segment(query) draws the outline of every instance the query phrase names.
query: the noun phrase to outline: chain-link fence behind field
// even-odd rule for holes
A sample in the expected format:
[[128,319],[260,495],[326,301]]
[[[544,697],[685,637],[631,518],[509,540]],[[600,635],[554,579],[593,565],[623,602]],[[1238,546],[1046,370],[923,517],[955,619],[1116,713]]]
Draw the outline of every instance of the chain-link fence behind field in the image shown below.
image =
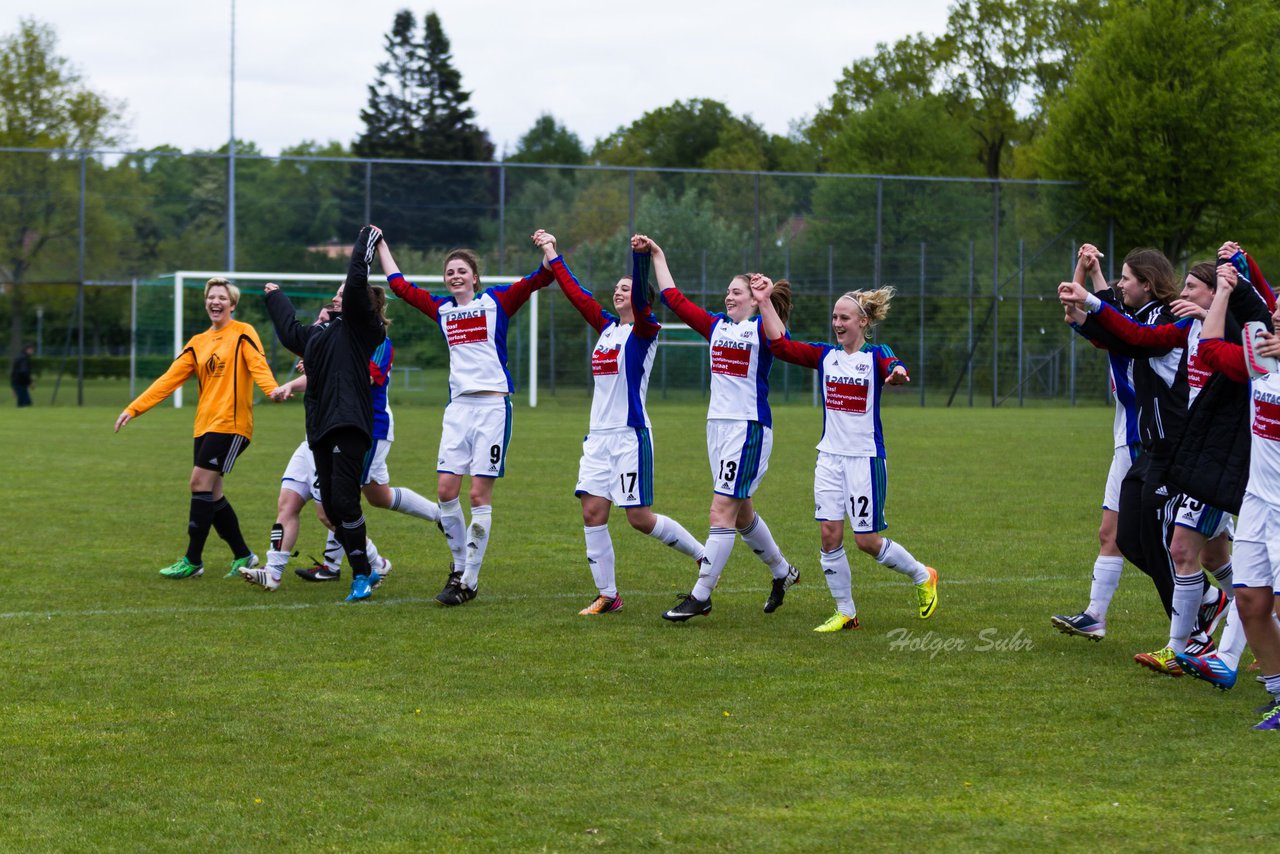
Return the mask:
[[[1106,362],[1063,324],[1054,286],[1070,275],[1078,242],[1096,242],[1114,262],[1106,225],[1082,216],[1079,187],[1057,183],[829,175],[290,158],[237,157],[235,241],[228,241],[226,155],[0,150],[0,233],[5,257],[23,260],[4,266],[0,315],[10,339],[36,342],[38,387],[64,404],[85,400],[84,381],[129,380],[134,393],[159,374],[174,356],[174,271],[225,270],[334,274],[344,272],[351,239],[363,221],[380,224],[403,269],[439,270],[446,250],[465,245],[478,250],[485,285],[510,282],[535,268],[540,257],[528,238],[537,227],[553,231],[574,273],[606,304],[616,280],[629,271],[628,235],[645,232],[663,246],[676,281],[690,298],[712,311],[722,310],[725,286],[738,273],[754,270],[791,281],[796,302],[789,326],[795,339],[828,341],[832,302],[845,291],[893,285],[898,293],[875,339],[890,345],[911,369],[912,383],[888,395],[894,404],[1003,406],[1050,402],[1106,402]],[[530,351],[531,306],[511,325],[509,363],[521,395],[529,391],[533,359],[541,398],[587,395],[594,333],[553,287],[537,300],[537,347]],[[447,355],[437,327],[417,311],[392,303],[393,333],[404,392],[443,402]],[[651,400],[693,398],[706,394],[708,369],[705,343],[685,329],[664,332],[650,386]],[[237,317],[257,326],[278,373],[290,362],[269,330],[257,281],[247,283]],[[813,372],[778,363],[770,380],[776,400],[813,400]],[[182,340],[205,327],[201,282],[188,280],[184,292]],[[334,286],[296,282],[287,285],[302,313],[317,311]],[[672,328],[681,325],[661,306],[658,315]]]

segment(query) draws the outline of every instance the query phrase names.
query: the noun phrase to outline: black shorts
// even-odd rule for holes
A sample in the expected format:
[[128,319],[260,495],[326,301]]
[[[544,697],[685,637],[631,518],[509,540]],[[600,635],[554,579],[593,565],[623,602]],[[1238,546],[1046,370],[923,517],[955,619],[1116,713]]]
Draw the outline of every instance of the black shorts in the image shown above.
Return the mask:
[[238,456],[249,446],[250,442],[246,437],[236,434],[210,432],[194,438],[193,467],[219,472],[225,475],[230,473]]

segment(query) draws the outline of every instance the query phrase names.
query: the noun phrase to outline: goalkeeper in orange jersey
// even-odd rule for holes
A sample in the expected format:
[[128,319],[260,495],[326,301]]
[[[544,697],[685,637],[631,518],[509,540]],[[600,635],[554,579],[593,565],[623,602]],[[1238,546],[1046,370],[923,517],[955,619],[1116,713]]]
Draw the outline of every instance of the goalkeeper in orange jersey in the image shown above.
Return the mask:
[[186,554],[159,573],[173,579],[197,577],[203,573],[202,552],[211,526],[231,548],[234,555],[228,576],[237,576],[240,569],[255,566],[258,560],[244,540],[235,512],[223,492],[223,477],[230,472],[240,454],[249,446],[253,430],[252,398],[254,382],[268,395],[278,386],[263,353],[261,341],[253,326],[231,318],[241,296],[238,288],[223,278],[212,278],[205,285],[205,305],[212,327],[192,337],[165,373],[123,410],[115,422],[115,431],[164,400],[194,374],[200,386],[194,429],[194,464],[190,479],[191,497]]

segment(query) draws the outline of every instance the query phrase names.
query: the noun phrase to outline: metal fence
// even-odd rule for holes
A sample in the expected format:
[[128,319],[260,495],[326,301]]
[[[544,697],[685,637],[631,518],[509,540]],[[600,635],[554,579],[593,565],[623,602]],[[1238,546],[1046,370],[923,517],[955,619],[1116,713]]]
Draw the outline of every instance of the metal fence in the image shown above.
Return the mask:
[[[1080,188],[1062,183],[849,175],[450,163],[237,155],[234,194],[228,193],[226,155],[0,149],[0,231],[3,241],[1,317],[10,335],[38,343],[40,372],[73,377],[121,376],[132,352],[134,373],[147,383],[172,355],[172,272],[183,268],[341,273],[349,241],[361,222],[382,225],[403,268],[436,270],[446,249],[469,244],[481,255],[485,283],[509,282],[539,263],[528,237],[539,226],[553,232],[579,280],[603,296],[629,268],[628,235],[640,230],[663,244],[677,282],[698,303],[717,311],[729,278],[748,269],[791,280],[795,297],[792,337],[828,341],[831,302],[845,291],[893,284],[899,292],[875,338],[892,346],[912,370],[912,384],[890,396],[895,404],[993,406],[1050,402],[1106,402],[1106,363],[1091,347],[1077,347],[1052,292],[1070,274],[1078,241],[1097,242],[1114,262],[1107,223],[1090,222],[1081,212]],[[538,303],[537,381],[542,395],[582,395],[590,386],[589,355],[595,335],[553,288]],[[705,347],[674,333],[661,344],[650,394],[655,399],[704,395],[707,383]],[[438,331],[416,312],[393,307],[398,364],[431,372],[447,361]],[[813,399],[811,372],[779,364],[772,381],[778,399]],[[510,347],[513,373],[524,378],[528,368],[528,317],[516,325]],[[188,293],[184,336],[202,329],[203,314],[196,289]],[[237,315],[264,324],[260,302],[248,293]],[[330,286],[295,287],[296,298],[319,302]],[[234,240],[228,240],[228,197],[234,197]]]

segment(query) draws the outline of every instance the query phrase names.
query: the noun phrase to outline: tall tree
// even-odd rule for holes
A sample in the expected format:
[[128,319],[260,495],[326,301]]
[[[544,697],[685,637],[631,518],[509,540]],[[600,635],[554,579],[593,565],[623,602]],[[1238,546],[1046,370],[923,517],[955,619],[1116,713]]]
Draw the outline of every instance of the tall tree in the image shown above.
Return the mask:
[[1189,250],[1209,251],[1228,238],[1246,240],[1249,234],[1272,241],[1276,191],[1280,190],[1280,170],[1273,155],[1280,143],[1280,74],[1274,47],[1280,37],[1280,13],[1272,3],[1186,0],[1128,0],[1114,4],[1113,14],[1080,62],[1074,78],[1051,109],[1047,133],[1039,152],[1049,176],[1085,181],[1091,208],[1099,218],[1113,217],[1121,246],[1156,244],[1176,262]]
[[538,117],[533,126],[517,142],[516,151],[506,159],[510,162],[523,163],[561,164],[574,166],[584,164],[588,156],[579,137],[547,112]]
[[[357,157],[486,162],[493,161],[494,148],[487,132],[476,125],[469,92],[463,90],[461,73],[454,67],[448,39],[437,14],[427,13],[420,29],[412,12],[404,9],[397,14],[383,44],[388,57],[377,66],[377,76],[369,88],[369,100],[360,117],[366,126],[352,148]],[[426,246],[474,241],[479,221],[495,202],[491,170],[482,168],[378,165],[374,170],[371,190],[374,218],[390,219],[411,245]]]
[[[121,105],[87,87],[76,67],[58,53],[54,28],[30,18],[21,18],[16,31],[0,39],[0,146],[86,149],[117,143],[124,130]],[[24,331],[26,284],[40,256],[76,237],[78,225],[77,184],[78,168],[74,159],[63,155],[23,153],[0,155],[0,185],[11,189],[0,198],[0,280],[10,292],[10,352],[16,354]]]

